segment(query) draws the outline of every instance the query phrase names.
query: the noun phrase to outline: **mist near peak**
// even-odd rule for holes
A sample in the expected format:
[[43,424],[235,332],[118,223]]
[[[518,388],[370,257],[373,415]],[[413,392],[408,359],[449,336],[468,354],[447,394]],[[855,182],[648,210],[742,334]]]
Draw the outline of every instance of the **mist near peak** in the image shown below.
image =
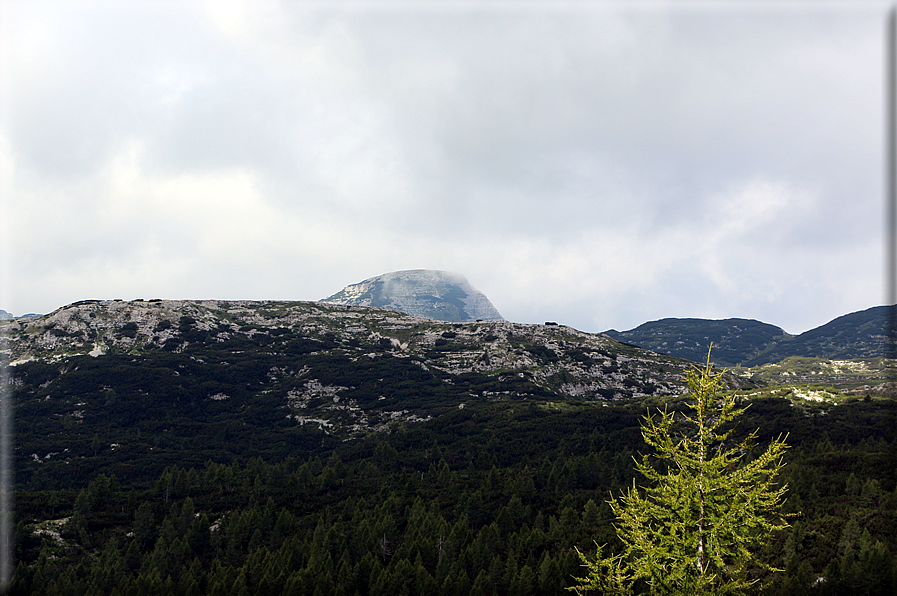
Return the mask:
[[457,273],[438,270],[419,269],[389,272],[348,286],[321,301],[356,306],[372,306],[396,309],[416,317],[454,322],[465,322],[481,320],[504,320],[501,315],[484,294],[472,286],[464,276]]

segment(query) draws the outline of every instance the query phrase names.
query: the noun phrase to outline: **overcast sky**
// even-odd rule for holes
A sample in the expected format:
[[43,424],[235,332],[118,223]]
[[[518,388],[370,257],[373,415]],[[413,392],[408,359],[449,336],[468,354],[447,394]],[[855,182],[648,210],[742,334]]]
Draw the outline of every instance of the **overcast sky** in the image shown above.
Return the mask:
[[558,321],[585,331],[624,330],[664,317],[753,318],[797,333],[884,302],[884,42],[886,2],[709,3],[361,2],[53,2],[0,0],[0,185],[3,259],[0,307],[15,314],[44,313],[77,300],[123,298],[317,300],[364,279],[394,270],[425,268],[459,272],[488,297],[506,319],[518,322]]

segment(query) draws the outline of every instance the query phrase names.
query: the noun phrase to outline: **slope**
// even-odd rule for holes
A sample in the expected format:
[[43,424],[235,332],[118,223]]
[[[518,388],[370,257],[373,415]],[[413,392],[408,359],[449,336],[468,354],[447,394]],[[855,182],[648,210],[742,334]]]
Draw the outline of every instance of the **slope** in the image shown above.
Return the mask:
[[[583,333],[564,326],[525,325],[499,321],[460,324],[424,320],[386,309],[303,302],[82,301],[35,319],[2,322],[9,335],[18,431],[17,481],[34,486],[52,486],[74,476],[88,477],[102,471],[134,480],[173,462],[227,461],[256,456],[275,459],[323,448],[333,442],[429,420],[477,404],[532,402],[545,404],[602,403],[681,393],[685,361],[620,344],[606,336]],[[732,383],[750,384],[732,377]]]
[[645,323],[629,331],[610,330],[605,333],[615,339],[657,352],[698,362],[704,361],[712,341],[714,363],[721,366],[744,366],[749,367],[778,362],[792,356],[831,359],[862,359],[887,357],[889,331],[888,312],[896,307],[879,306],[839,317],[830,322],[796,336],[789,335],[779,327],[755,320],[737,319],[714,320],[693,318],[668,318]]
[[766,349],[789,337],[781,328],[754,320],[740,319],[711,320],[694,318],[667,318],[645,323],[629,331],[621,332],[610,330],[605,333],[611,337],[654,351],[698,362],[705,360],[712,341],[713,348],[712,358],[715,364],[722,366],[734,366],[756,357]]

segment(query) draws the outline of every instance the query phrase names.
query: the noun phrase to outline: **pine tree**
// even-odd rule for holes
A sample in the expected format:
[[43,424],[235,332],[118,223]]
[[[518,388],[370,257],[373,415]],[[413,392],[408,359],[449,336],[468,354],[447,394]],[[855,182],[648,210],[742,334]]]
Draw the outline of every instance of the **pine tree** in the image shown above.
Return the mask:
[[606,594],[629,594],[646,591],[650,594],[741,594],[758,580],[749,576],[750,569],[773,569],[755,559],[754,551],[769,540],[773,532],[789,527],[779,512],[787,486],[775,487],[786,445],[782,436],[771,442],[763,454],[748,462],[745,457],[755,445],[757,430],[738,442],[730,440],[736,426],[729,424],[747,409],[737,407],[735,395],[724,394],[723,373],[713,373],[709,352],[706,365],[690,370],[685,376],[692,400],[687,404],[693,415],[664,411],[645,416],[641,430],[645,443],[655,451],[656,465],[647,454],[636,460],[636,470],[651,482],[649,487],[630,487],[623,495],[608,502],[617,518],[615,530],[624,547],[621,553],[604,557],[600,547],[594,560],[579,552],[579,556],[588,574],[570,589],[580,595],[594,591]]

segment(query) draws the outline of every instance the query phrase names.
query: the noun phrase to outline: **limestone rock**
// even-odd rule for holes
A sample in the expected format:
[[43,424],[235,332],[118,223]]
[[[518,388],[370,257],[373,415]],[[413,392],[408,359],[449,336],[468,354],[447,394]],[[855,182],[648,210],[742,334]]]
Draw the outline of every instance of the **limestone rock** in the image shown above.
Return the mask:
[[434,270],[406,270],[379,275],[347,287],[322,301],[355,306],[372,306],[390,308],[418,317],[442,321],[459,322],[503,320],[503,318],[484,294],[472,287],[464,276],[456,273]]

